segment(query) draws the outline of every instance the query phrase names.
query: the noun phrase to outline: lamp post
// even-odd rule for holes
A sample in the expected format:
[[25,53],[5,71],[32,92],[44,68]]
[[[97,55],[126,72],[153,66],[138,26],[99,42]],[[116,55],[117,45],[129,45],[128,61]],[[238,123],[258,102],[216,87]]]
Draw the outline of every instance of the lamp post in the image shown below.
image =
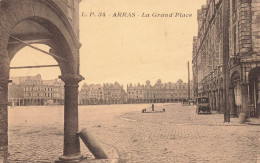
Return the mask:
[[189,60],[188,62],[188,102],[190,99],[190,73],[189,64]]

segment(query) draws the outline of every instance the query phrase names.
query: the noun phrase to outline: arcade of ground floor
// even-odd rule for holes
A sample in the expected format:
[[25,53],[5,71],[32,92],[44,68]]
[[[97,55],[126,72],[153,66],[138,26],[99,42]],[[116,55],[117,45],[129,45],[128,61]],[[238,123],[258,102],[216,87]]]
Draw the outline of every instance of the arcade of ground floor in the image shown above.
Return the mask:
[[[252,63],[243,63],[245,64],[234,66],[230,71],[230,81],[227,86],[228,92],[228,96],[229,102],[228,100],[231,115],[237,116],[241,113],[245,113],[249,117],[260,117],[260,67]],[[208,97],[210,102],[210,106],[213,111],[217,111],[223,114],[224,110],[222,110],[224,101],[223,74],[211,74],[201,81],[197,87],[195,84],[195,91],[196,97]],[[248,69],[249,66],[252,69]]]
[[62,99],[39,99],[41,98],[33,99],[26,99],[18,98],[14,98],[12,99],[8,99],[9,106],[31,106],[31,105],[35,106],[40,105],[38,106],[43,105],[62,105],[64,104],[64,100]]
[[186,98],[177,98],[179,99],[173,98],[159,98],[153,99],[155,98],[149,99],[143,99],[139,98],[141,99],[111,99],[107,100],[99,99],[81,99],[79,102],[80,105],[94,105],[111,104],[133,104],[156,103],[178,103],[183,101],[183,99],[188,99]]

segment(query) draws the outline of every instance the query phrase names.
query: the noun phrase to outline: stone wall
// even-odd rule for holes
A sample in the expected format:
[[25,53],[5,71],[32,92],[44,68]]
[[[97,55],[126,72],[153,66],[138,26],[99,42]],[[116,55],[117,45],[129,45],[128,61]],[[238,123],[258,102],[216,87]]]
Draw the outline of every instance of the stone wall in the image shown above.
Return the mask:
[[260,55],[260,0],[252,0],[252,39],[253,43],[252,46],[253,48],[253,52],[258,53],[256,54]]
[[241,57],[252,53],[252,42],[251,27],[252,21],[251,4],[251,0],[240,0],[242,1],[238,1],[238,19],[239,23],[238,27],[239,35],[238,37],[239,41],[239,49]]
[[74,30],[77,36],[79,37],[79,14],[78,16],[79,12],[79,4],[81,0],[51,0],[53,1],[60,7],[67,17],[73,27]]
[[222,53],[223,49],[222,42],[222,4],[220,3],[216,3],[213,1],[208,1],[208,3],[206,6],[202,6],[202,9],[198,11],[198,26],[199,30],[198,35],[193,41],[193,59],[195,59],[193,62],[194,69],[196,65],[197,70],[196,74],[197,82],[199,83],[208,75],[220,66],[222,65]]
[[[62,11],[66,16],[70,22],[78,38],[79,36],[79,4],[81,0],[43,0],[34,0],[37,1],[41,1],[46,2],[50,1],[55,3]],[[1,2],[0,0],[1,5],[0,10],[0,14],[1,16],[1,11],[4,11],[1,9],[3,9],[15,2],[19,1],[21,0],[2,0]]]

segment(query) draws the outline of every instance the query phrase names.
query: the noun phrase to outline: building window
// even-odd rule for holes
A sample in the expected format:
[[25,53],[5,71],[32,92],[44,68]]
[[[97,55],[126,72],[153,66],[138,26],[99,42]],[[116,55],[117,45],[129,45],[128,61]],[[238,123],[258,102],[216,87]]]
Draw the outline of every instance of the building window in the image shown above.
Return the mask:
[[234,26],[233,29],[233,42],[234,46],[233,44],[234,50],[233,49],[234,56],[236,56],[236,52],[237,46],[236,47],[237,41],[236,32],[237,34],[236,30],[236,26]]

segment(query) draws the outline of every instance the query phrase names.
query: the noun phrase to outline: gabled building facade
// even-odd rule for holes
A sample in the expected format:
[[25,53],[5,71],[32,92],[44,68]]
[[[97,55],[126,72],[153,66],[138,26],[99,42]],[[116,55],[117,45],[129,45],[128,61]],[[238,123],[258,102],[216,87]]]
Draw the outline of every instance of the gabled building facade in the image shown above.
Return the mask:
[[104,104],[122,104],[126,103],[126,93],[123,88],[123,85],[118,84],[120,83],[115,82],[114,84],[105,84],[103,85],[104,93]]
[[34,76],[18,77],[11,77],[12,82],[8,86],[9,91],[8,93],[8,97],[9,105],[15,106],[36,105],[60,105],[64,103],[64,84],[61,80],[57,79],[51,80],[42,80],[41,75],[37,74],[39,75]]
[[103,104],[104,102],[104,92],[103,88],[101,84],[93,84],[87,85],[85,82],[82,87],[80,93],[79,91],[80,96],[80,100],[79,104],[84,105],[90,105]]
[[[181,99],[188,99],[188,83],[184,83],[180,78],[176,83],[167,82],[169,83],[163,83],[160,79],[153,85],[151,85],[150,80],[146,81],[146,85],[140,85],[140,84],[133,86],[132,82],[131,84],[127,86],[127,95],[128,103],[164,103],[169,102],[167,103],[175,102],[179,102],[183,100]],[[190,92],[190,99],[193,99],[193,90],[192,85],[191,83]]]

